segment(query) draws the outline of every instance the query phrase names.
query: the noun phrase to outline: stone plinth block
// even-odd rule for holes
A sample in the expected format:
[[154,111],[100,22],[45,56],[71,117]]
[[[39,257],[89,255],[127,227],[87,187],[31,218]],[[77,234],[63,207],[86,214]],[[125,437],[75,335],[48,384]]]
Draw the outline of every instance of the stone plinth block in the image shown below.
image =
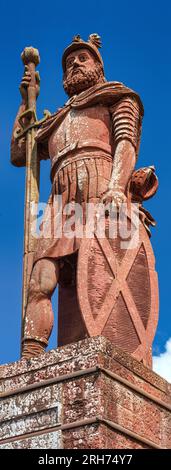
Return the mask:
[[0,412],[0,448],[6,449],[11,448],[63,449],[74,448],[88,449],[95,448],[105,449],[112,448],[116,449],[133,448],[171,448],[171,385],[159,376],[125,352],[113,346],[109,341],[102,337],[94,337],[52,350],[34,359],[28,360],[23,360],[0,367],[0,389],[1,393]]

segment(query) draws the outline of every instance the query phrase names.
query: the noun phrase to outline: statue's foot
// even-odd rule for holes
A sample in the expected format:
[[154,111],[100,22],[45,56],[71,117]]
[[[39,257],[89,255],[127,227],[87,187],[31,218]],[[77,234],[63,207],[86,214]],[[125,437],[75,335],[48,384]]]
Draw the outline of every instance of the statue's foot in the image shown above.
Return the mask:
[[45,347],[47,346],[43,343],[33,339],[27,339],[23,341],[22,350],[22,359],[28,359],[39,356],[41,354],[45,352]]

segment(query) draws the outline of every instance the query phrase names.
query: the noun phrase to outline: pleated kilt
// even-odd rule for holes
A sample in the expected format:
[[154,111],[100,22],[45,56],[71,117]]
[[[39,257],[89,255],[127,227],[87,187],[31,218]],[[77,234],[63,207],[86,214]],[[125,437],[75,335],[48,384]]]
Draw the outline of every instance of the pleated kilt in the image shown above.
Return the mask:
[[[69,239],[63,231],[68,216],[63,213],[67,203],[77,203],[81,205],[83,216],[83,224],[86,224],[86,209],[87,203],[95,203],[100,202],[102,196],[107,190],[111,175],[112,167],[112,156],[98,151],[96,152],[69,157],[60,163],[56,169],[53,178],[52,190],[44,216],[44,221],[42,225],[42,233],[37,243],[37,249],[34,258],[34,262],[42,258],[60,258],[72,254],[78,250],[81,242],[81,238],[75,235]],[[58,234],[57,227],[60,219],[62,222],[62,233]],[[61,204],[60,209],[56,203],[56,196],[61,196]],[[60,210],[63,214],[59,217]]]

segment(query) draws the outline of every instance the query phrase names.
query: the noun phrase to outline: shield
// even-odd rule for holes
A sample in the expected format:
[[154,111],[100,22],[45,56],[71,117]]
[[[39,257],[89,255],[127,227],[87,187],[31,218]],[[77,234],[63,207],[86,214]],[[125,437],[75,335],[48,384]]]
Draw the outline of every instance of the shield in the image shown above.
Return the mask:
[[[148,236],[143,224],[139,222],[138,237],[136,229],[127,244],[124,244],[120,234],[114,238],[110,238],[108,228],[105,237],[100,237],[96,232],[93,238],[83,238],[79,252],[77,272],[77,290],[79,306],[87,331],[90,336],[102,335],[109,339],[112,343],[128,352],[134,357],[145,364],[150,366],[151,356],[151,348],[158,321],[158,285],[157,274],[155,270],[155,260],[151,244]],[[127,216],[127,223],[130,224],[130,218]]]

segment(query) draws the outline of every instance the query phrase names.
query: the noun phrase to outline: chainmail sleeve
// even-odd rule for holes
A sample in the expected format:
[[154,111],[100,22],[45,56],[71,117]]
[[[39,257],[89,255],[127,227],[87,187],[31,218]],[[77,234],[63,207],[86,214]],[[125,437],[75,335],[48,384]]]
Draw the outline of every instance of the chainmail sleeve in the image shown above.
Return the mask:
[[141,134],[142,118],[140,111],[139,105],[135,98],[127,96],[120,100],[114,105],[110,109],[112,117],[114,141],[115,148],[118,142],[125,139],[130,141],[134,147],[136,152],[136,156],[138,156],[139,147]]

